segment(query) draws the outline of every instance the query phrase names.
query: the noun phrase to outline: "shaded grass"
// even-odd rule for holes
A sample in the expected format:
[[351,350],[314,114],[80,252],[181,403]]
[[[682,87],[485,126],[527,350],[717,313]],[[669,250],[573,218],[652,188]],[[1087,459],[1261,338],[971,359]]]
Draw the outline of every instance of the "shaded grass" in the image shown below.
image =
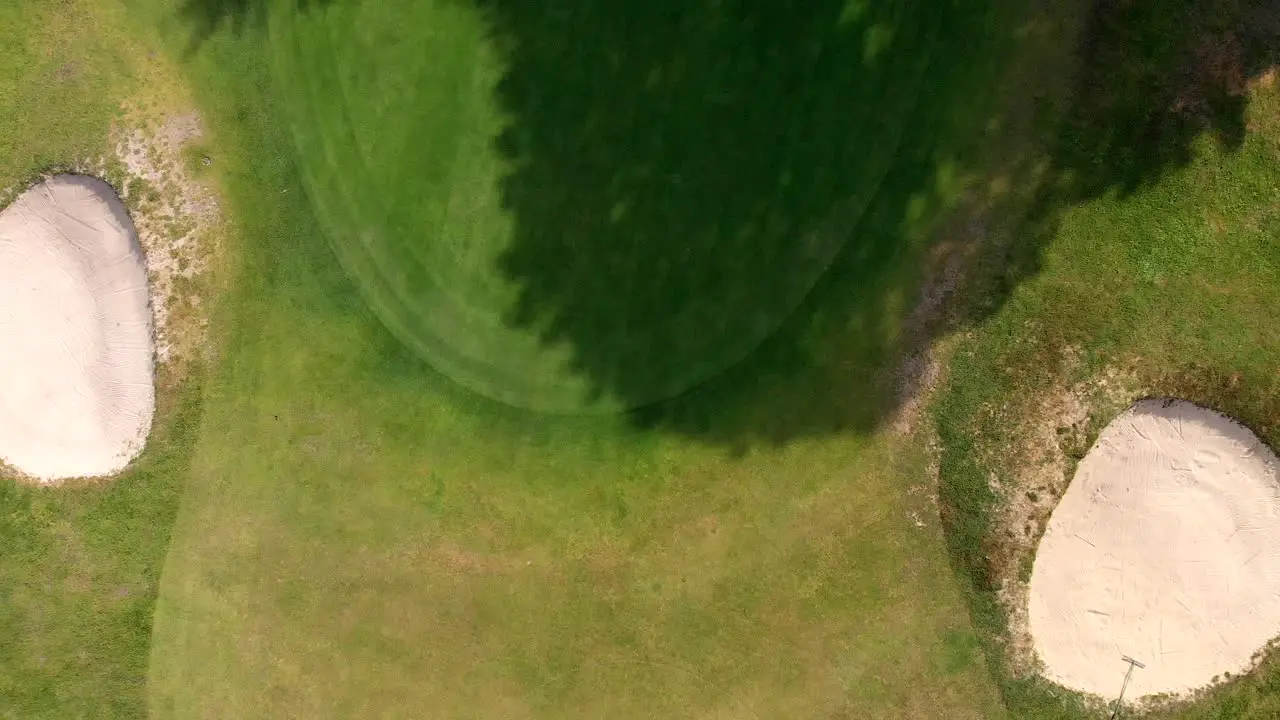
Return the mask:
[[[327,4],[273,23],[273,56],[283,84],[305,180],[327,236],[393,333],[461,384],[506,402],[565,411],[632,407],[631,422],[735,447],[875,428],[897,409],[889,369],[907,344],[901,334],[931,238],[918,230],[990,177],[981,158],[994,134],[1018,134],[990,115],[996,67],[1013,40],[1073,15],[1066,5],[1023,12],[1017,3],[943,4],[925,11],[909,2],[868,6],[825,3],[799,15],[749,1],[713,6],[540,6],[494,0],[474,12],[466,3],[416,4],[409,15],[358,3]],[[1016,194],[1049,187],[1034,211],[1039,226],[987,251],[995,271],[952,327],[978,322],[1039,267],[1040,249],[1053,234],[1059,208],[1115,190],[1128,192],[1189,161],[1191,142],[1206,124],[1223,143],[1237,143],[1244,105],[1229,85],[1264,64],[1267,46],[1259,32],[1229,33],[1247,8],[1240,2],[1219,13],[1184,2],[1159,18],[1137,6],[1100,5],[1093,15],[1079,91],[1047,174],[1025,162],[999,179]],[[1030,82],[1020,89],[1040,116],[1056,117],[1060,91]],[[1119,62],[1128,40],[1152,49],[1146,64]],[[415,36],[425,26],[443,38],[422,53]],[[1050,45],[1068,33],[1043,32]]]
[[[944,4],[944,12],[927,12],[910,2],[881,3],[854,12],[833,1],[797,14],[766,3],[570,5],[422,3],[391,7],[347,2],[273,23],[274,52],[309,194],[340,259],[393,332],[433,365],[467,387],[510,404],[570,413],[634,408],[676,395],[726,369],[774,333],[848,242],[861,272],[849,284],[875,287],[859,295],[868,355],[885,354],[895,322],[881,304],[893,290],[870,282],[898,255],[912,252],[898,228],[912,193],[932,191],[928,177],[884,191],[886,173],[918,153],[925,177],[945,161],[919,142],[937,133],[932,102],[957,115],[963,102],[981,105],[983,96],[937,76],[955,65],[937,35],[945,23],[957,37],[987,21],[987,9]],[[885,227],[864,228],[859,224],[873,200],[881,205]]]

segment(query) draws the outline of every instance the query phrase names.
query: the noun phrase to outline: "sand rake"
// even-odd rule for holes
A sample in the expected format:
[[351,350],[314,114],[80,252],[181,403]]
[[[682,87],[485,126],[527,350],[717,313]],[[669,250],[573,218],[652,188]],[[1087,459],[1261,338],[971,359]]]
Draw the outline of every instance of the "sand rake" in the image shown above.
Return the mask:
[[1145,668],[1146,665],[1127,655],[1123,655],[1122,659],[1129,664],[1119,695],[1115,703],[1113,711],[1109,720],[1118,720],[1122,706],[1123,697],[1131,678],[1135,668]]

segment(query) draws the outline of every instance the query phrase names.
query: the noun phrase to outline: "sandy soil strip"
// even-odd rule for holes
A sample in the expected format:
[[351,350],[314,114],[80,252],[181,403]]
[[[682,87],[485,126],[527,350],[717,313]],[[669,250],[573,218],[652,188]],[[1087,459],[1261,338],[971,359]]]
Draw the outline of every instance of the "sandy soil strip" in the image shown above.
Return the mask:
[[150,428],[155,405],[152,338],[145,261],[131,220],[115,192],[106,183],[89,177],[61,175],[32,187],[0,214],[0,461],[21,473],[40,481],[109,475],[121,470],[141,451]]
[[1250,430],[1222,415],[1181,400],[1145,400],[1134,405],[1106,427],[1078,468],[1074,479],[1054,511],[1039,546],[1030,583],[1029,610],[1030,631],[1047,677],[1067,687],[1114,699],[1128,666],[1121,658],[1127,654],[1147,666],[1135,671],[1125,699],[1160,693],[1180,694],[1210,684],[1219,675],[1249,670],[1255,654],[1280,632],[1280,461]]

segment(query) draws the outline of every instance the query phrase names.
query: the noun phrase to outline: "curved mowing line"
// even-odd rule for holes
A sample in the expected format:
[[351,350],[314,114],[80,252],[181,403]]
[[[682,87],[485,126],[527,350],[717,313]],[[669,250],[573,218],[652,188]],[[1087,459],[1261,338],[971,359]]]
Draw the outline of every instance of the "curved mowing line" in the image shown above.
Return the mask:
[[[847,181],[843,199],[827,207],[824,219],[800,216],[809,229],[787,230],[784,263],[759,293],[736,287],[738,302],[721,315],[706,312],[706,298],[694,298],[674,315],[643,316],[644,325],[610,330],[601,348],[582,346],[590,340],[572,332],[578,310],[569,298],[552,315],[537,307],[528,322],[514,323],[519,299],[528,299],[534,277],[500,277],[510,269],[468,265],[441,240],[447,237],[474,250],[491,251],[504,239],[517,244],[491,256],[509,258],[531,229],[507,186],[530,169],[522,166],[506,176],[476,174],[475,168],[510,164],[494,156],[492,98],[477,99],[475,85],[485,84],[484,94],[503,91],[478,81],[491,65],[483,21],[458,6],[418,8],[419,14],[437,23],[419,23],[409,10],[396,23],[441,29],[418,46],[437,60],[406,69],[383,57],[376,73],[408,72],[418,95],[435,94],[440,115],[421,113],[422,107],[393,99],[400,123],[388,123],[380,107],[376,126],[361,127],[357,103],[388,100],[361,94],[350,75],[370,66],[337,61],[344,49],[386,27],[367,14],[392,11],[339,5],[309,15],[277,14],[270,23],[275,76],[283,91],[304,183],[330,245],[379,318],[399,340],[448,377],[481,394],[515,406],[567,414],[613,412],[668,398],[705,381],[746,357],[775,331],[807,295],[853,233],[900,151],[907,119],[914,114],[939,29],[939,15],[930,14],[909,29],[918,33],[888,52],[893,67],[867,72],[877,105],[862,122],[880,120],[856,176]],[[688,346],[696,350],[694,357],[654,357],[657,369],[640,390],[611,375],[637,365],[635,359],[651,351],[662,353],[674,325],[724,316],[725,334],[710,328]],[[374,149],[391,133],[402,139],[410,128],[421,133],[408,138],[421,147],[437,139],[452,162],[429,156],[423,168],[415,167],[403,141],[398,139],[397,167],[376,168],[377,150],[361,148],[361,137]],[[807,149],[803,127],[778,129],[785,160]],[[747,225],[727,228],[731,233],[754,227],[750,239],[764,239],[758,215]],[[381,180],[387,174],[412,181],[404,189]],[[866,28],[865,38],[883,38],[878,25]],[[508,129],[520,133],[520,123],[540,119],[517,117]],[[909,23],[908,13],[895,7],[893,20]],[[466,154],[471,145],[488,145],[489,153]],[[487,192],[506,191],[496,207]],[[549,168],[556,179],[575,168]],[[479,193],[459,196],[461,189],[485,186]],[[602,368],[594,354],[603,348],[607,360]],[[573,263],[575,258],[548,258],[547,263]],[[828,115],[819,115],[824,129],[832,124]],[[500,231],[514,226],[514,240]],[[558,210],[573,212],[573,202]]]
[[[319,173],[310,153],[318,149],[327,161],[321,168],[367,166],[364,157],[345,162],[337,157],[351,158],[352,153],[341,154],[344,149],[358,147],[348,104],[326,102],[313,80],[319,74],[300,71],[294,61],[302,53],[302,43],[289,24],[291,15],[271,24],[276,76],[282,88],[300,88],[308,94],[302,101],[288,104],[300,168],[315,210],[337,257],[381,320],[397,338],[447,376],[480,393],[514,405],[542,406],[558,404],[553,397],[539,402],[537,387],[520,387],[519,377],[501,377],[496,371],[503,369],[430,333],[427,304],[411,302],[406,296],[414,289],[421,295],[443,294],[450,299],[447,287],[434,282],[411,289],[396,281],[394,246],[377,245],[379,219],[368,219],[354,196],[356,185],[339,183],[340,175]],[[346,120],[338,125],[344,136],[336,139],[332,133],[313,138],[314,114],[308,109],[323,106],[336,107]],[[496,354],[500,357],[521,354],[519,348],[508,347]],[[513,331],[506,339],[509,345],[518,345],[521,338]],[[333,62],[317,65],[313,70],[335,70]],[[457,314],[468,309],[456,302],[451,309]],[[587,395],[584,384],[573,401]],[[536,350],[537,340],[527,338],[531,350]],[[317,55],[332,55],[322,49]],[[500,320],[489,324],[502,327]]]

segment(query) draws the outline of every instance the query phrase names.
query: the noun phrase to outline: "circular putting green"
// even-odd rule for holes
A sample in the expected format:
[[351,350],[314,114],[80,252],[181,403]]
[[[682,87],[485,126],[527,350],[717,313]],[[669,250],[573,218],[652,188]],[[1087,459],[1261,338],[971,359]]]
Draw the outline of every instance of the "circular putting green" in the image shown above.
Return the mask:
[[879,8],[824,2],[804,13],[762,1],[694,7],[674,2],[531,4],[514,0],[335,2],[298,14],[284,1],[270,19],[274,61],[309,198],[342,265],[392,334],[437,369],[476,392],[514,405],[567,414],[630,409],[679,394],[739,361],[782,325],[845,244],[860,241],[852,229],[892,163],[916,99],[936,30],[936,13],[910,12],[907,2]]

